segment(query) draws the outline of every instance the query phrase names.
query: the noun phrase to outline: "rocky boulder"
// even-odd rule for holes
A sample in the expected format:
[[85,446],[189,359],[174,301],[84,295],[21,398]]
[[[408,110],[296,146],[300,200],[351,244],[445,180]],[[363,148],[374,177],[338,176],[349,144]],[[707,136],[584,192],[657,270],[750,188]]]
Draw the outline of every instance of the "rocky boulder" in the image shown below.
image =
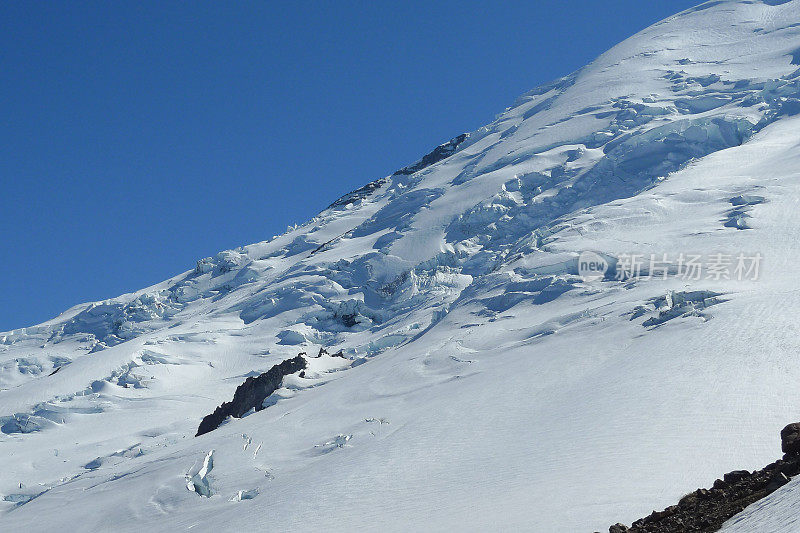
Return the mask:
[[788,425],[781,431],[782,449],[783,453],[789,456],[796,456],[800,455],[800,423],[793,423]]
[[305,369],[307,365],[305,358],[301,354],[293,358],[284,361],[256,377],[249,377],[236,389],[232,401],[223,403],[201,421],[196,437],[217,429],[228,416],[241,417],[252,409],[259,411],[263,409],[264,400],[282,385],[283,378],[287,375],[296,373]]

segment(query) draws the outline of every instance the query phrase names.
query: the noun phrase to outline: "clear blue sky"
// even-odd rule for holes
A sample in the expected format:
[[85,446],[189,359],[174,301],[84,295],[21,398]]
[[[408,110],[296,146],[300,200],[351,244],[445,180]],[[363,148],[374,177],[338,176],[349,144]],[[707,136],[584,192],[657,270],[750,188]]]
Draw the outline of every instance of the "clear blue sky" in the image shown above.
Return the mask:
[[694,0],[582,0],[497,2],[338,2],[4,2],[0,8],[0,238],[0,331],[39,323],[80,302],[104,299],[147,286],[194,267],[195,260],[226,249],[267,239],[293,223],[307,220],[342,194],[406,165],[449,138],[486,124],[524,91],[577,69],[624,38],[669,15],[698,3]]

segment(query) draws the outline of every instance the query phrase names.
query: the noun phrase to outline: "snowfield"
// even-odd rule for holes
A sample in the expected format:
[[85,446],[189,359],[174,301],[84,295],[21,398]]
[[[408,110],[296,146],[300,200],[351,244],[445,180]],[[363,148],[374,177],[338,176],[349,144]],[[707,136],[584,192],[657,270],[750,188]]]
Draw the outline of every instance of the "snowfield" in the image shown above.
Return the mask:
[[[0,531],[185,531],[293,530],[593,532],[643,517],[731,470],[759,468],[780,456],[779,429],[800,419],[800,268],[800,0],[725,0],[709,2],[669,18],[614,47],[582,70],[525,94],[486,127],[456,138],[414,164],[342,198],[312,220],[274,239],[200,260],[194,269],[134,294],[74,307],[50,322],[0,335]],[[302,352],[307,354],[308,368],[286,378],[261,409],[195,438],[199,423],[245,381]],[[730,521],[725,531],[794,531],[800,494],[795,481]],[[700,255],[704,268],[695,280],[673,265],[657,272],[650,259]],[[612,269],[599,280],[581,277],[579,255],[589,249],[608,259]],[[641,277],[616,279],[631,254],[645,258]],[[759,270],[738,280],[737,261],[757,257]]]

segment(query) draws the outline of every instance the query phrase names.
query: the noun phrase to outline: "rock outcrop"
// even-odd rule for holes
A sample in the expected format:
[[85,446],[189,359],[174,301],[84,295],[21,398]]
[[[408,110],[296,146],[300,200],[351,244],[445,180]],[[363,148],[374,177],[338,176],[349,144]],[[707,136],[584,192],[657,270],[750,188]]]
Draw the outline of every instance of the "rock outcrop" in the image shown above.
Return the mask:
[[[463,133],[444,143],[438,146],[418,161],[401,169],[396,171],[393,175],[398,176],[407,175],[411,175],[445,159],[457,151],[458,147],[468,138],[469,134]],[[327,209],[340,208],[362,200],[377,190],[387,182],[387,178],[381,178],[370,183],[343,196],[327,207]],[[313,252],[319,251],[324,245],[322,246]]]
[[456,152],[458,148],[469,135],[464,133],[455,137],[447,142],[440,145],[417,162],[395,172],[394,175],[411,175],[436,163],[443,160]]
[[288,375],[299,372],[305,369],[307,365],[305,358],[301,354],[293,358],[284,361],[256,377],[249,377],[236,389],[232,401],[223,403],[211,414],[204,417],[199,426],[196,437],[217,429],[228,416],[241,417],[252,409],[259,411],[264,409],[263,401],[282,385],[283,378]]
[[793,423],[786,426],[781,432],[782,446],[782,450],[784,454],[795,456],[800,455],[800,423]]
[[781,432],[783,458],[757,471],[738,470],[725,474],[722,479],[717,479],[711,489],[699,489],[686,495],[675,505],[669,507],[662,511],[655,511],[647,517],[634,522],[630,528],[618,523],[609,528],[609,533],[659,533],[714,532],[719,530],[725,521],[742,511],[751,504],[765,497],[789,482],[790,478],[800,473],[800,423],[793,423],[785,427]]

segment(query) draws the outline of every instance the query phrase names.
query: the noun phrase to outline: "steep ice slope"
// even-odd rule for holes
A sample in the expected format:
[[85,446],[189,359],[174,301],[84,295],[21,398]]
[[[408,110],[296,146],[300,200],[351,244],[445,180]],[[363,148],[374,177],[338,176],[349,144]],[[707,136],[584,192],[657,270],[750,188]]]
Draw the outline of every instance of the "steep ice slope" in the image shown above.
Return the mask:
[[[800,183],[800,1],[714,1],[667,19],[617,46],[580,71],[525,95],[485,128],[453,139],[420,161],[346,196],[305,224],[273,239],[199,261],[195,269],[138,293],[75,308],[40,326],[0,334],[0,453],[9,459],[0,470],[1,529],[151,530],[242,528],[254,525],[298,529],[485,529],[498,526],[537,531],[595,531],[620,520],[629,522],[734,468],[754,468],[772,459],[775,434],[800,412],[797,310],[800,302],[795,280]],[[650,279],[588,281],[578,276],[578,254],[585,249],[620,258],[625,254],[762,254],[759,280],[685,279],[673,274]],[[244,379],[302,351],[315,355],[321,346],[349,357],[311,359],[307,374],[288,377],[268,408],[194,439],[200,419],[226,400]]]

